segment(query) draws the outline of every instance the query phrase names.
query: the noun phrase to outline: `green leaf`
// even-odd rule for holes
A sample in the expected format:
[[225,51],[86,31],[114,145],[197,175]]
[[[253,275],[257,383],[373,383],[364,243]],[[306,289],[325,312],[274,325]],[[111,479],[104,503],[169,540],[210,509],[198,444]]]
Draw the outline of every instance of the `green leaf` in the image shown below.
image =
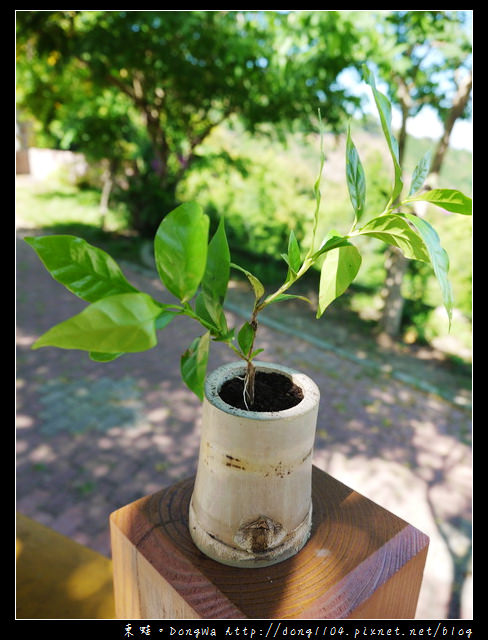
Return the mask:
[[317,318],[321,317],[327,307],[338,297],[344,293],[354,279],[357,274],[361,264],[361,257],[356,247],[352,245],[340,247],[327,253],[324,260],[321,271],[319,291],[319,299],[317,313]]
[[201,324],[206,328],[210,330],[213,336],[218,337],[222,337],[228,333],[227,323],[222,304],[216,299],[207,294],[205,291],[201,291],[198,295],[195,301],[195,311]]
[[414,215],[406,213],[405,216],[416,228],[421,236],[427,248],[434,271],[441,290],[443,300],[449,319],[449,328],[451,324],[453,304],[453,296],[451,286],[448,279],[449,263],[448,253],[441,246],[439,237],[436,231],[426,220]]
[[108,353],[94,352],[90,352],[89,355],[90,359],[97,362],[108,362],[116,359],[124,354],[123,352],[117,353]]
[[312,303],[309,299],[304,296],[297,295],[291,294],[280,294],[269,303],[269,304],[273,304],[280,301],[294,299],[299,299],[303,301],[307,302],[312,305]]
[[301,255],[299,245],[293,230],[290,231],[288,246],[287,262],[291,270],[296,274],[299,270],[301,265]]
[[181,205],[168,214],[162,221],[156,233],[154,244],[154,250],[157,269],[160,277],[166,288],[182,302],[187,302],[196,292],[205,272],[207,260],[207,250],[209,219],[197,203],[190,202]]
[[203,401],[205,378],[208,360],[210,339],[210,333],[206,332],[203,336],[196,338],[185,352],[181,358],[180,367],[183,380],[190,390],[194,392]]
[[222,333],[218,334],[212,336],[213,341],[218,342],[224,342],[229,344],[234,340],[235,328],[230,328],[232,329],[228,329],[226,333]]
[[239,331],[237,338],[240,347],[243,354],[246,356],[248,355],[252,347],[254,339],[255,334],[255,330],[249,322],[245,322]]
[[208,246],[207,264],[201,285],[202,289],[195,302],[195,310],[207,328],[212,328],[213,335],[226,335],[228,331],[227,324],[223,308],[230,275],[230,253],[226,236],[223,217],[221,218],[217,229]]
[[206,267],[202,281],[202,289],[210,296],[223,304],[227,291],[230,274],[230,253],[224,226],[224,219],[221,218],[217,229],[208,246],[208,251]]
[[424,201],[442,208],[450,212],[468,215],[472,215],[472,199],[457,190],[451,189],[433,189],[406,199],[402,204],[414,202]]
[[358,235],[364,235],[377,238],[388,244],[398,247],[402,252],[406,258],[420,260],[426,262],[430,262],[429,255],[422,239],[410,226],[403,216],[393,214],[389,214],[372,219],[359,230],[354,233]]
[[351,202],[355,212],[355,218],[354,225],[359,221],[364,211],[366,194],[366,188],[365,173],[355,146],[352,141],[350,135],[350,126],[348,126],[346,145],[346,179]]
[[[176,315],[179,315],[179,312],[172,311],[168,309],[164,309],[158,316],[155,320],[155,327],[158,331],[164,328],[174,319]],[[165,305],[160,305],[163,306]]]
[[247,277],[253,289],[256,301],[260,300],[263,296],[265,291],[263,284],[259,280],[259,279],[245,269],[234,263],[231,263],[231,267],[236,269],[244,273]]
[[333,231],[328,232],[323,241],[318,251],[313,254],[312,259],[315,260],[321,255],[325,253],[341,246],[345,246],[350,244],[347,236],[341,236],[337,231],[331,230]]
[[35,250],[40,259],[54,279],[62,284],[73,293],[87,302],[93,302],[113,295],[138,291],[126,279],[116,262],[104,251],[91,245],[81,238],[69,235],[52,235],[36,237],[26,237],[25,241]]
[[148,295],[143,293],[126,293],[105,298],[90,305],[80,313],[50,329],[33,344],[33,349],[46,346],[53,346],[66,349],[77,349],[86,350],[98,354],[116,354],[143,351],[151,348],[156,345],[155,321],[161,313],[162,307]]
[[422,186],[429,172],[430,169],[431,153],[429,149],[420,160],[416,166],[412,175],[412,180],[409,192],[408,193],[408,197],[417,192]]
[[394,171],[394,183],[390,199],[388,206],[395,201],[400,194],[403,186],[401,168],[399,162],[398,144],[392,132],[391,125],[391,104],[388,98],[376,88],[374,75],[368,69],[365,64],[363,67],[365,72],[366,80],[371,87],[376,106],[380,117],[381,126],[388,146],[393,163]]

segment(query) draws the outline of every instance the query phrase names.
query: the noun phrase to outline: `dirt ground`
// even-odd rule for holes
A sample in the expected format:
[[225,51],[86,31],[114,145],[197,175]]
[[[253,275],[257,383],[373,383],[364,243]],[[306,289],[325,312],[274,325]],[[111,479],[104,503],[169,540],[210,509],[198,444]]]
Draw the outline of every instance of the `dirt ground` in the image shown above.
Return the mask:
[[[86,306],[49,276],[30,247],[20,238],[27,233],[18,229],[17,254],[17,510],[106,555],[110,555],[108,515],[117,508],[195,473],[199,446],[200,405],[197,399],[181,382],[178,359],[200,330],[191,320],[171,323],[160,335],[160,345],[146,353],[129,355],[105,364],[91,362],[85,353],[45,348],[34,351],[29,348],[42,332]],[[312,313],[309,321],[295,309],[276,306],[277,311],[262,322],[260,346],[265,348],[259,359],[298,368],[312,377],[322,392],[313,463],[430,536],[430,547],[417,612],[419,619],[472,618],[471,545],[471,516],[472,490],[470,394],[464,383],[459,384],[455,374],[436,362],[435,354],[406,354],[379,346],[366,349],[360,338],[344,332],[344,326],[330,321],[320,334]],[[171,300],[156,277],[136,266],[124,265],[124,272],[131,283],[162,301]],[[228,318],[231,324],[244,321],[238,316],[250,294],[236,282],[229,292]],[[233,359],[233,354],[222,345],[213,344],[209,368]]]

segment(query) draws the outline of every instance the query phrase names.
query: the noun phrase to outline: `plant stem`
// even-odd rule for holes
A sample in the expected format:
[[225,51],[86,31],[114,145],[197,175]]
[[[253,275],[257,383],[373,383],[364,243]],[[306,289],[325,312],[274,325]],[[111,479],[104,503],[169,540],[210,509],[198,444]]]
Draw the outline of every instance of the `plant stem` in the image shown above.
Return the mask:
[[252,410],[254,406],[255,392],[255,367],[250,359],[249,361],[248,359],[244,383],[244,402],[248,410]]
[[255,367],[252,362],[252,356],[254,349],[255,338],[258,327],[257,318],[258,309],[255,305],[251,319],[249,323],[253,330],[253,338],[246,358],[247,364],[244,382],[244,402],[248,410],[252,410],[254,406],[255,394]]
[[256,310],[256,313],[260,311],[273,302],[281,295],[287,291],[297,280],[305,274],[312,265],[314,261],[310,258],[306,258],[299,270],[293,278],[288,280],[278,289],[274,293],[267,296],[258,306]]

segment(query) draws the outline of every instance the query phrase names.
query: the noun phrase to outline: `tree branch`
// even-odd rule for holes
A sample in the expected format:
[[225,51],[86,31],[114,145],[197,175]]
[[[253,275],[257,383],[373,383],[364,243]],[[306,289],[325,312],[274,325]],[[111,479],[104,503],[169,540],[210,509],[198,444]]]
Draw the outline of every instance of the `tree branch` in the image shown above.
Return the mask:
[[453,99],[452,105],[445,120],[443,133],[437,147],[431,169],[431,174],[438,175],[440,171],[449,142],[453,127],[457,119],[461,117],[468,103],[472,87],[472,70],[458,83],[458,88],[456,94]]

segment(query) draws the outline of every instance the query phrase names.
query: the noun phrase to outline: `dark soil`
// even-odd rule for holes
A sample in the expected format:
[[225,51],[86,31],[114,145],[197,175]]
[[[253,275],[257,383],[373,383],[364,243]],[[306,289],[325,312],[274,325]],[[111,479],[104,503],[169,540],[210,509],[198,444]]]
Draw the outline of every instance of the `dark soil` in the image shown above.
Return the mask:
[[[287,409],[297,405],[303,398],[303,392],[301,388],[296,385],[286,376],[276,373],[269,373],[257,371],[255,379],[255,399],[254,404],[251,410],[256,412],[279,411]],[[219,393],[222,400],[233,407],[246,410],[243,397],[244,385],[244,381],[238,378],[234,378],[224,383]]]

